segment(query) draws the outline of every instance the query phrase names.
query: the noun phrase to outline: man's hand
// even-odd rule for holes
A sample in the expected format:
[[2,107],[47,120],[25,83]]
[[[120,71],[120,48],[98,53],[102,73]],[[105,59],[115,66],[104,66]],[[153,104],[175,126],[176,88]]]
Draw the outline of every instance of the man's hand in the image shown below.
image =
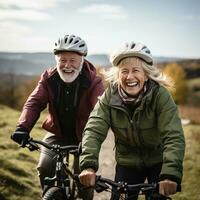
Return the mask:
[[11,135],[11,139],[15,141],[17,143],[23,147],[25,147],[25,145],[26,145],[29,138],[29,136],[28,132],[22,131],[16,131]]
[[79,176],[79,179],[81,183],[82,184],[88,187],[93,186],[95,185],[96,177],[95,171],[93,169],[89,168],[84,170],[83,170]]
[[177,187],[177,183],[173,181],[166,179],[164,180],[159,182],[159,193],[165,196],[168,196],[176,193]]

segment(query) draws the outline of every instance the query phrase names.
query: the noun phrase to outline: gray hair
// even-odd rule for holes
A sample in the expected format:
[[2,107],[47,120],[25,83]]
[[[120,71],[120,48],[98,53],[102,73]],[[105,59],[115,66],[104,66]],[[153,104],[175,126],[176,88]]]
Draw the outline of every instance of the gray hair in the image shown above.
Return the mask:
[[[145,73],[148,78],[153,80],[158,83],[158,84],[163,86],[170,90],[173,90],[174,88],[174,83],[172,79],[168,76],[164,74],[154,65],[150,65],[146,63],[146,62],[139,58],[138,58],[141,62],[142,60],[142,66]],[[104,72],[105,78],[106,76],[106,81],[111,82],[113,82],[113,84],[118,83],[119,79],[119,70],[120,66],[121,66],[125,63],[130,63],[132,60],[132,58],[137,58],[135,57],[129,57],[122,59],[118,65],[116,66],[112,66],[109,70]]]

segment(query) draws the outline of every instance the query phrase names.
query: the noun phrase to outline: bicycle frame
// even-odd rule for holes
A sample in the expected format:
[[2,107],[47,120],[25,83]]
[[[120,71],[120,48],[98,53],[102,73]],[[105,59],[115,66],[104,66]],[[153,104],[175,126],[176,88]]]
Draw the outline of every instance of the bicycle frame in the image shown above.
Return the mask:
[[78,146],[74,145],[65,146],[55,145],[50,145],[42,141],[36,140],[32,140],[34,139],[30,138],[27,145],[25,146],[31,151],[40,149],[38,145],[39,144],[56,153],[56,164],[55,175],[52,177],[45,177],[44,182],[44,191],[43,196],[47,190],[51,187],[57,187],[62,188],[67,198],[68,199],[73,198],[72,195],[74,195],[71,191],[70,178],[74,180],[74,176],[69,166],[69,154],[72,154],[74,157],[78,156]]

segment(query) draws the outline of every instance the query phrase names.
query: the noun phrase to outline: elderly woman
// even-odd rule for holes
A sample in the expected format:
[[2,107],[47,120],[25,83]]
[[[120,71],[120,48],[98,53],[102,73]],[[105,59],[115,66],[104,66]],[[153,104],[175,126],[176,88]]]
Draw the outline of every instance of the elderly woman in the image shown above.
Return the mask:
[[[182,176],[184,152],[185,150],[185,143],[183,131],[177,108],[168,90],[174,86],[169,78],[163,75],[153,64],[153,59],[149,49],[141,43],[126,43],[111,55],[111,62],[113,66],[113,70],[110,77],[110,85],[99,100],[90,116],[89,120],[85,128],[82,143],[82,153],[80,159],[80,165],[82,172],[79,176],[81,183],[87,186],[95,185],[95,173],[98,168],[98,158],[101,145],[107,135],[108,129],[111,128],[115,137],[115,144],[116,148],[115,157],[117,162],[115,180],[118,181],[124,181],[130,184],[142,183],[147,179],[148,183],[159,182],[159,192],[167,196],[176,193],[177,189],[181,182]],[[136,195],[133,199],[137,199],[138,192],[133,192],[128,195]],[[118,199],[117,195],[112,195],[111,199]]]

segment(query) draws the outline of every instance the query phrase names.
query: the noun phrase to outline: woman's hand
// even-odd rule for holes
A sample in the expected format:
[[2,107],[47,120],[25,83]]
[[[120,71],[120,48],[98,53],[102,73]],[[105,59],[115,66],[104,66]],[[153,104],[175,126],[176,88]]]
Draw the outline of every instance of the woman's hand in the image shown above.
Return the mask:
[[173,181],[166,179],[164,180],[159,182],[159,193],[163,195],[168,196],[176,193],[177,187],[177,183]]
[[95,185],[96,177],[95,171],[93,169],[89,168],[84,170],[83,170],[79,176],[79,179],[81,183],[82,184],[88,187],[93,186]]

